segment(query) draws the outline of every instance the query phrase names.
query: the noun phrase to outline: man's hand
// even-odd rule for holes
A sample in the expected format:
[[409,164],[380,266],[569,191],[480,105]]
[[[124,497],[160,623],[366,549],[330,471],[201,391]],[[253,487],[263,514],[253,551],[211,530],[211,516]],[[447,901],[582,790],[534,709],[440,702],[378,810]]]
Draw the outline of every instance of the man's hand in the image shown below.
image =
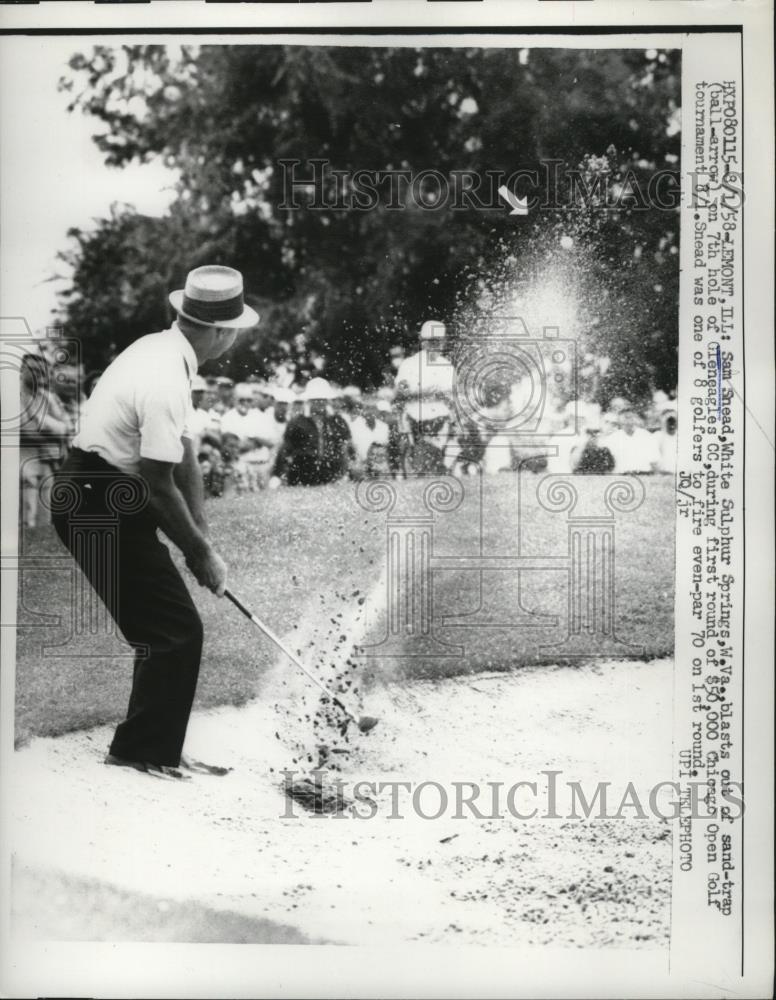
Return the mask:
[[201,586],[205,587],[221,598],[224,594],[227,580],[227,567],[225,562],[222,558],[209,544],[201,553],[194,557],[187,559],[187,566]]

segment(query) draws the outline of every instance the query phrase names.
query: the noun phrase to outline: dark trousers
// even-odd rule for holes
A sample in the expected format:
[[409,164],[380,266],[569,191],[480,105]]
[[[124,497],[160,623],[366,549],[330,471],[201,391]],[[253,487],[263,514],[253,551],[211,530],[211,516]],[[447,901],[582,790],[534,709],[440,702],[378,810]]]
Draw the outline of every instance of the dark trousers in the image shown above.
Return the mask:
[[58,534],[105,605],[127,641],[135,648],[134,676],[126,719],[117,728],[109,752],[127,759],[171,766],[178,766],[197,682],[203,639],[202,621],[168,550],[157,536],[157,528],[148,508],[145,481],[116,469],[97,455],[74,449],[56,476],[52,492],[52,521]]

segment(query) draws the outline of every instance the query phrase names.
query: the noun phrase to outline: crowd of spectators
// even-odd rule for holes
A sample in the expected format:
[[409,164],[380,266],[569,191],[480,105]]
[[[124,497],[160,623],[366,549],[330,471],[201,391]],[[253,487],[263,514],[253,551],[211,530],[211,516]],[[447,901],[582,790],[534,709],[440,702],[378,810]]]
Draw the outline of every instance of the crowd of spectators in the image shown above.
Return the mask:
[[455,405],[427,404],[419,419],[402,420],[410,408],[389,384],[367,394],[355,386],[339,386],[317,375],[301,387],[289,388],[257,380],[232,385],[226,378],[197,379],[192,392],[198,453],[207,495],[220,496],[283,486],[318,485],[343,479],[445,473],[459,476],[513,471],[519,468],[569,474],[650,473],[676,473],[676,402],[658,391],[649,405],[637,409],[622,397],[613,398],[607,408],[577,399],[550,413],[536,433],[522,433],[519,420],[509,423],[507,405],[501,421],[493,407],[482,421],[459,419]]
[[[614,397],[605,407],[585,399],[547,399],[542,424],[528,435],[511,415],[520,412],[518,385],[485,402],[480,417],[460,413],[453,394],[426,401],[422,410],[402,392],[397,375],[423,353],[407,358],[401,346],[392,347],[382,374],[382,387],[365,393],[355,385],[340,386],[324,377],[327,361],[299,335],[268,366],[271,378],[249,377],[238,383],[225,376],[193,376],[190,435],[195,443],[206,496],[220,497],[288,486],[314,486],[346,479],[424,474],[487,475],[523,469],[571,474],[676,473],[676,397],[657,390],[647,405],[634,406],[622,397]],[[45,493],[52,474],[65,457],[78,423],[78,414],[100,375],[50,364],[44,352],[26,355],[21,369],[22,417],[20,429],[22,508],[24,523],[33,527],[47,511]]]
[[199,459],[206,495],[215,497],[281,486],[320,485],[341,479],[391,474],[391,451],[396,452],[397,429],[392,405],[384,391],[366,396],[356,386],[337,387],[321,376],[314,376],[303,386],[291,388],[257,379],[234,384],[227,377],[195,378],[192,387],[193,423],[191,429]]

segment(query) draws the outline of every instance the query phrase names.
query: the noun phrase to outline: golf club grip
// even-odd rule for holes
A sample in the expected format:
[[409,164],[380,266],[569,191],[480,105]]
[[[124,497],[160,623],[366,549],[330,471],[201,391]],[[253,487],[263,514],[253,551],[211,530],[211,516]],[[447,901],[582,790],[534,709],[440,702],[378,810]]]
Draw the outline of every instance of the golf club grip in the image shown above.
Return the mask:
[[247,618],[252,619],[253,615],[249,610],[227,587],[224,592],[224,596],[230,600]]

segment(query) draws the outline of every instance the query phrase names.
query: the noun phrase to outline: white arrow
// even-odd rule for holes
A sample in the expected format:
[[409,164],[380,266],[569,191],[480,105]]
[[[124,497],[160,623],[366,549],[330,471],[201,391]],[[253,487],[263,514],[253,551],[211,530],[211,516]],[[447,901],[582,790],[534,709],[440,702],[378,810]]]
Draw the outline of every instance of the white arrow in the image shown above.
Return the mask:
[[511,207],[510,215],[519,215],[523,216],[528,214],[528,205],[526,199],[521,199],[511,192],[506,185],[502,185],[498,190],[499,196]]

